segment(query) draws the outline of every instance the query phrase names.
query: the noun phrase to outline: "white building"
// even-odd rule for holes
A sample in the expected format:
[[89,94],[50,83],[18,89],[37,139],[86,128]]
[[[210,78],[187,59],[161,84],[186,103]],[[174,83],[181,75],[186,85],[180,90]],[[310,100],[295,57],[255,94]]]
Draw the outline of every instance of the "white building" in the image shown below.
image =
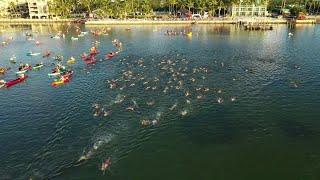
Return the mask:
[[7,0],[0,0],[0,17],[8,16],[7,15],[7,10],[8,4]]
[[46,0],[27,0],[28,3],[29,15],[30,18],[33,19],[49,18],[49,14],[48,1]]
[[233,18],[235,16],[267,16],[268,14],[267,8],[267,4],[257,5],[254,4],[250,5],[243,4],[239,3],[241,4],[236,4],[232,5],[230,9],[231,9],[232,14]]

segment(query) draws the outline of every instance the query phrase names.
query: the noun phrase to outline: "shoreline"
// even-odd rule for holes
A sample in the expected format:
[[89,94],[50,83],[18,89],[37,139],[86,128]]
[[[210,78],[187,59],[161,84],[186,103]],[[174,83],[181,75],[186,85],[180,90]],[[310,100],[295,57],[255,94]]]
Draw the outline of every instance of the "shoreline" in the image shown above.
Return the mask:
[[[317,23],[316,19],[298,20],[292,21],[285,19],[263,18],[255,18],[248,17],[244,18],[231,18],[219,19],[221,18],[206,20],[139,20],[135,19],[123,20],[114,20],[110,19],[104,20],[92,20],[85,22],[85,25],[142,25],[168,25],[172,24],[173,25],[177,25],[182,24],[180,25],[197,24],[242,24],[249,23],[276,24],[286,24],[290,23],[303,24],[315,24]],[[68,23],[73,22],[77,19],[0,19],[0,24],[35,24],[56,23]]]

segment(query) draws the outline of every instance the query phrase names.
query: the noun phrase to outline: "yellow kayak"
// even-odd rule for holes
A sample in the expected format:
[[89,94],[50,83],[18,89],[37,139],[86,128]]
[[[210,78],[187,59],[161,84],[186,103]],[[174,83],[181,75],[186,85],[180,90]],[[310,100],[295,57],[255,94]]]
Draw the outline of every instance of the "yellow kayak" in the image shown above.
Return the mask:
[[67,62],[67,64],[75,64],[76,61],[75,58],[70,58]]
[[68,82],[70,81],[66,79],[67,80],[60,80],[62,79],[55,81],[50,84],[54,87],[55,87],[63,85]]

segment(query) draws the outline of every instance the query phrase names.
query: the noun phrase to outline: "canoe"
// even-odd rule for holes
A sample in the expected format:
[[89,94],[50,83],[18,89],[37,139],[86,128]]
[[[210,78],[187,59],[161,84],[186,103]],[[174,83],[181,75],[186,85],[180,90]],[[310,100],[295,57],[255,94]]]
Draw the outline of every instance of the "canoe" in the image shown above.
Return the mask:
[[8,88],[15,85],[20,83],[24,81],[28,78],[28,75],[23,76],[25,77],[20,77],[14,80],[9,81],[5,83],[6,87],[8,87]]
[[45,65],[42,64],[38,66],[34,66],[33,69],[34,70],[38,70]]
[[61,73],[62,72],[58,72],[54,73],[50,73],[49,72],[48,77],[55,77],[60,75]]

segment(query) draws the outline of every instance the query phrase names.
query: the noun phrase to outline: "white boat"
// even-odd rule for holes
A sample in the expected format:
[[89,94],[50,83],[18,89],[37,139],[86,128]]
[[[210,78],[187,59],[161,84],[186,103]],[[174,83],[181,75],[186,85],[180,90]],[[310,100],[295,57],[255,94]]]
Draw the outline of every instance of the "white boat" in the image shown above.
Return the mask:
[[84,34],[79,34],[78,37],[84,37]]
[[42,53],[31,53],[28,55],[33,56],[37,56],[41,54]]
[[79,39],[75,37],[71,37],[72,42],[73,41],[77,41]]
[[60,75],[62,73],[59,72],[55,72],[57,73],[50,73],[49,72],[48,77],[55,77]]
[[81,34],[85,35],[89,33],[87,32],[81,32]]
[[60,39],[60,36],[56,36],[58,35],[51,37],[54,39]]
[[41,68],[45,65],[42,64],[41,65],[35,66],[34,65],[33,70],[36,70]]
[[16,72],[16,74],[23,74],[27,72],[29,70],[24,70]]

